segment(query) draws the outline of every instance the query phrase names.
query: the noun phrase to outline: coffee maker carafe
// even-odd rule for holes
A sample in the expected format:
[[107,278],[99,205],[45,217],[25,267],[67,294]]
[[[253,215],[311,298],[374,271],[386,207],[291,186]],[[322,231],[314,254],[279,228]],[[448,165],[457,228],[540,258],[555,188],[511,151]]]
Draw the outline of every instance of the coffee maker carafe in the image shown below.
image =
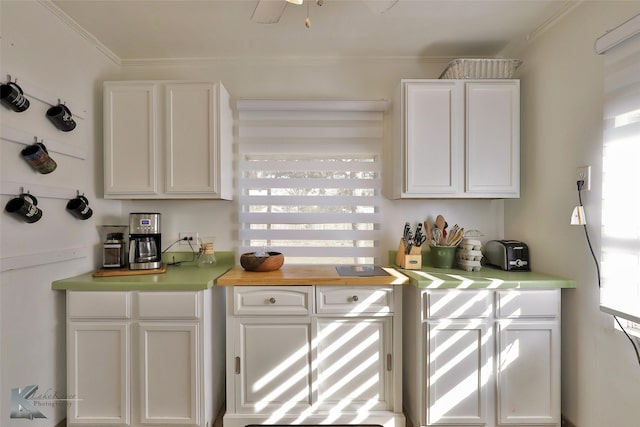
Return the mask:
[[154,269],[162,268],[161,253],[160,213],[131,213],[129,227],[129,267],[131,270]]

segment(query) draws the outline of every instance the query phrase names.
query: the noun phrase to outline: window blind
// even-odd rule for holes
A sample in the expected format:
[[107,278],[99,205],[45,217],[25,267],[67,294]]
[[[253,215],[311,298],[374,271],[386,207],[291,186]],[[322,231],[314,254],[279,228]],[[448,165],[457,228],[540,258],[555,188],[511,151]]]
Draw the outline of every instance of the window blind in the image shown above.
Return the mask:
[[[636,322],[640,322],[640,167],[640,83],[640,35],[630,35],[614,47],[607,50],[604,57],[605,67],[604,93],[605,97],[604,112],[601,252],[601,309],[606,312]],[[624,25],[611,32],[629,32]],[[626,25],[634,25],[635,20],[629,20]]]
[[299,101],[239,100],[238,104],[239,206],[239,224],[240,252],[251,252],[265,250],[283,252],[288,264],[367,264],[380,262],[382,255],[379,248],[381,212],[381,157],[385,101]]

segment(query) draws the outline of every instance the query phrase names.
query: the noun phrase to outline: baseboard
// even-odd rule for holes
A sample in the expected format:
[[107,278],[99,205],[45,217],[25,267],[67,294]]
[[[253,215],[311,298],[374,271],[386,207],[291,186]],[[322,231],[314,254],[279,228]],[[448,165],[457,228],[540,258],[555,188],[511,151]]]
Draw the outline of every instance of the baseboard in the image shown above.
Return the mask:
[[566,418],[567,417],[562,416],[561,419],[561,426],[564,427],[578,427]]

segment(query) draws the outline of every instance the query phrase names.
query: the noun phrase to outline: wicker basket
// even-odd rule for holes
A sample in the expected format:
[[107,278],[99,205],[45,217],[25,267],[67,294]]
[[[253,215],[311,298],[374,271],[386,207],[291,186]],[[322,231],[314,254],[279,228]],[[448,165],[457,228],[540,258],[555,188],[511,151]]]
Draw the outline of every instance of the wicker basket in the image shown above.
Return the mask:
[[442,79],[507,79],[511,78],[516,68],[522,64],[522,61],[517,59],[457,59],[451,61],[439,78]]

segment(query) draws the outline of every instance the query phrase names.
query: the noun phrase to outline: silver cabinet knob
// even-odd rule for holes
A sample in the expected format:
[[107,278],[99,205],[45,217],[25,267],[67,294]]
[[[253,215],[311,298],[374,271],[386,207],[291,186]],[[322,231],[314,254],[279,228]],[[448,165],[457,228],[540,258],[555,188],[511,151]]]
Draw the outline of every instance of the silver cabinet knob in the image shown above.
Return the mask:
[[271,297],[268,301],[270,302],[268,303],[274,304],[276,303],[276,299],[273,297]]
[[353,302],[357,302],[358,301],[358,297],[357,295],[353,295],[355,296],[351,296],[353,297],[351,298]]

